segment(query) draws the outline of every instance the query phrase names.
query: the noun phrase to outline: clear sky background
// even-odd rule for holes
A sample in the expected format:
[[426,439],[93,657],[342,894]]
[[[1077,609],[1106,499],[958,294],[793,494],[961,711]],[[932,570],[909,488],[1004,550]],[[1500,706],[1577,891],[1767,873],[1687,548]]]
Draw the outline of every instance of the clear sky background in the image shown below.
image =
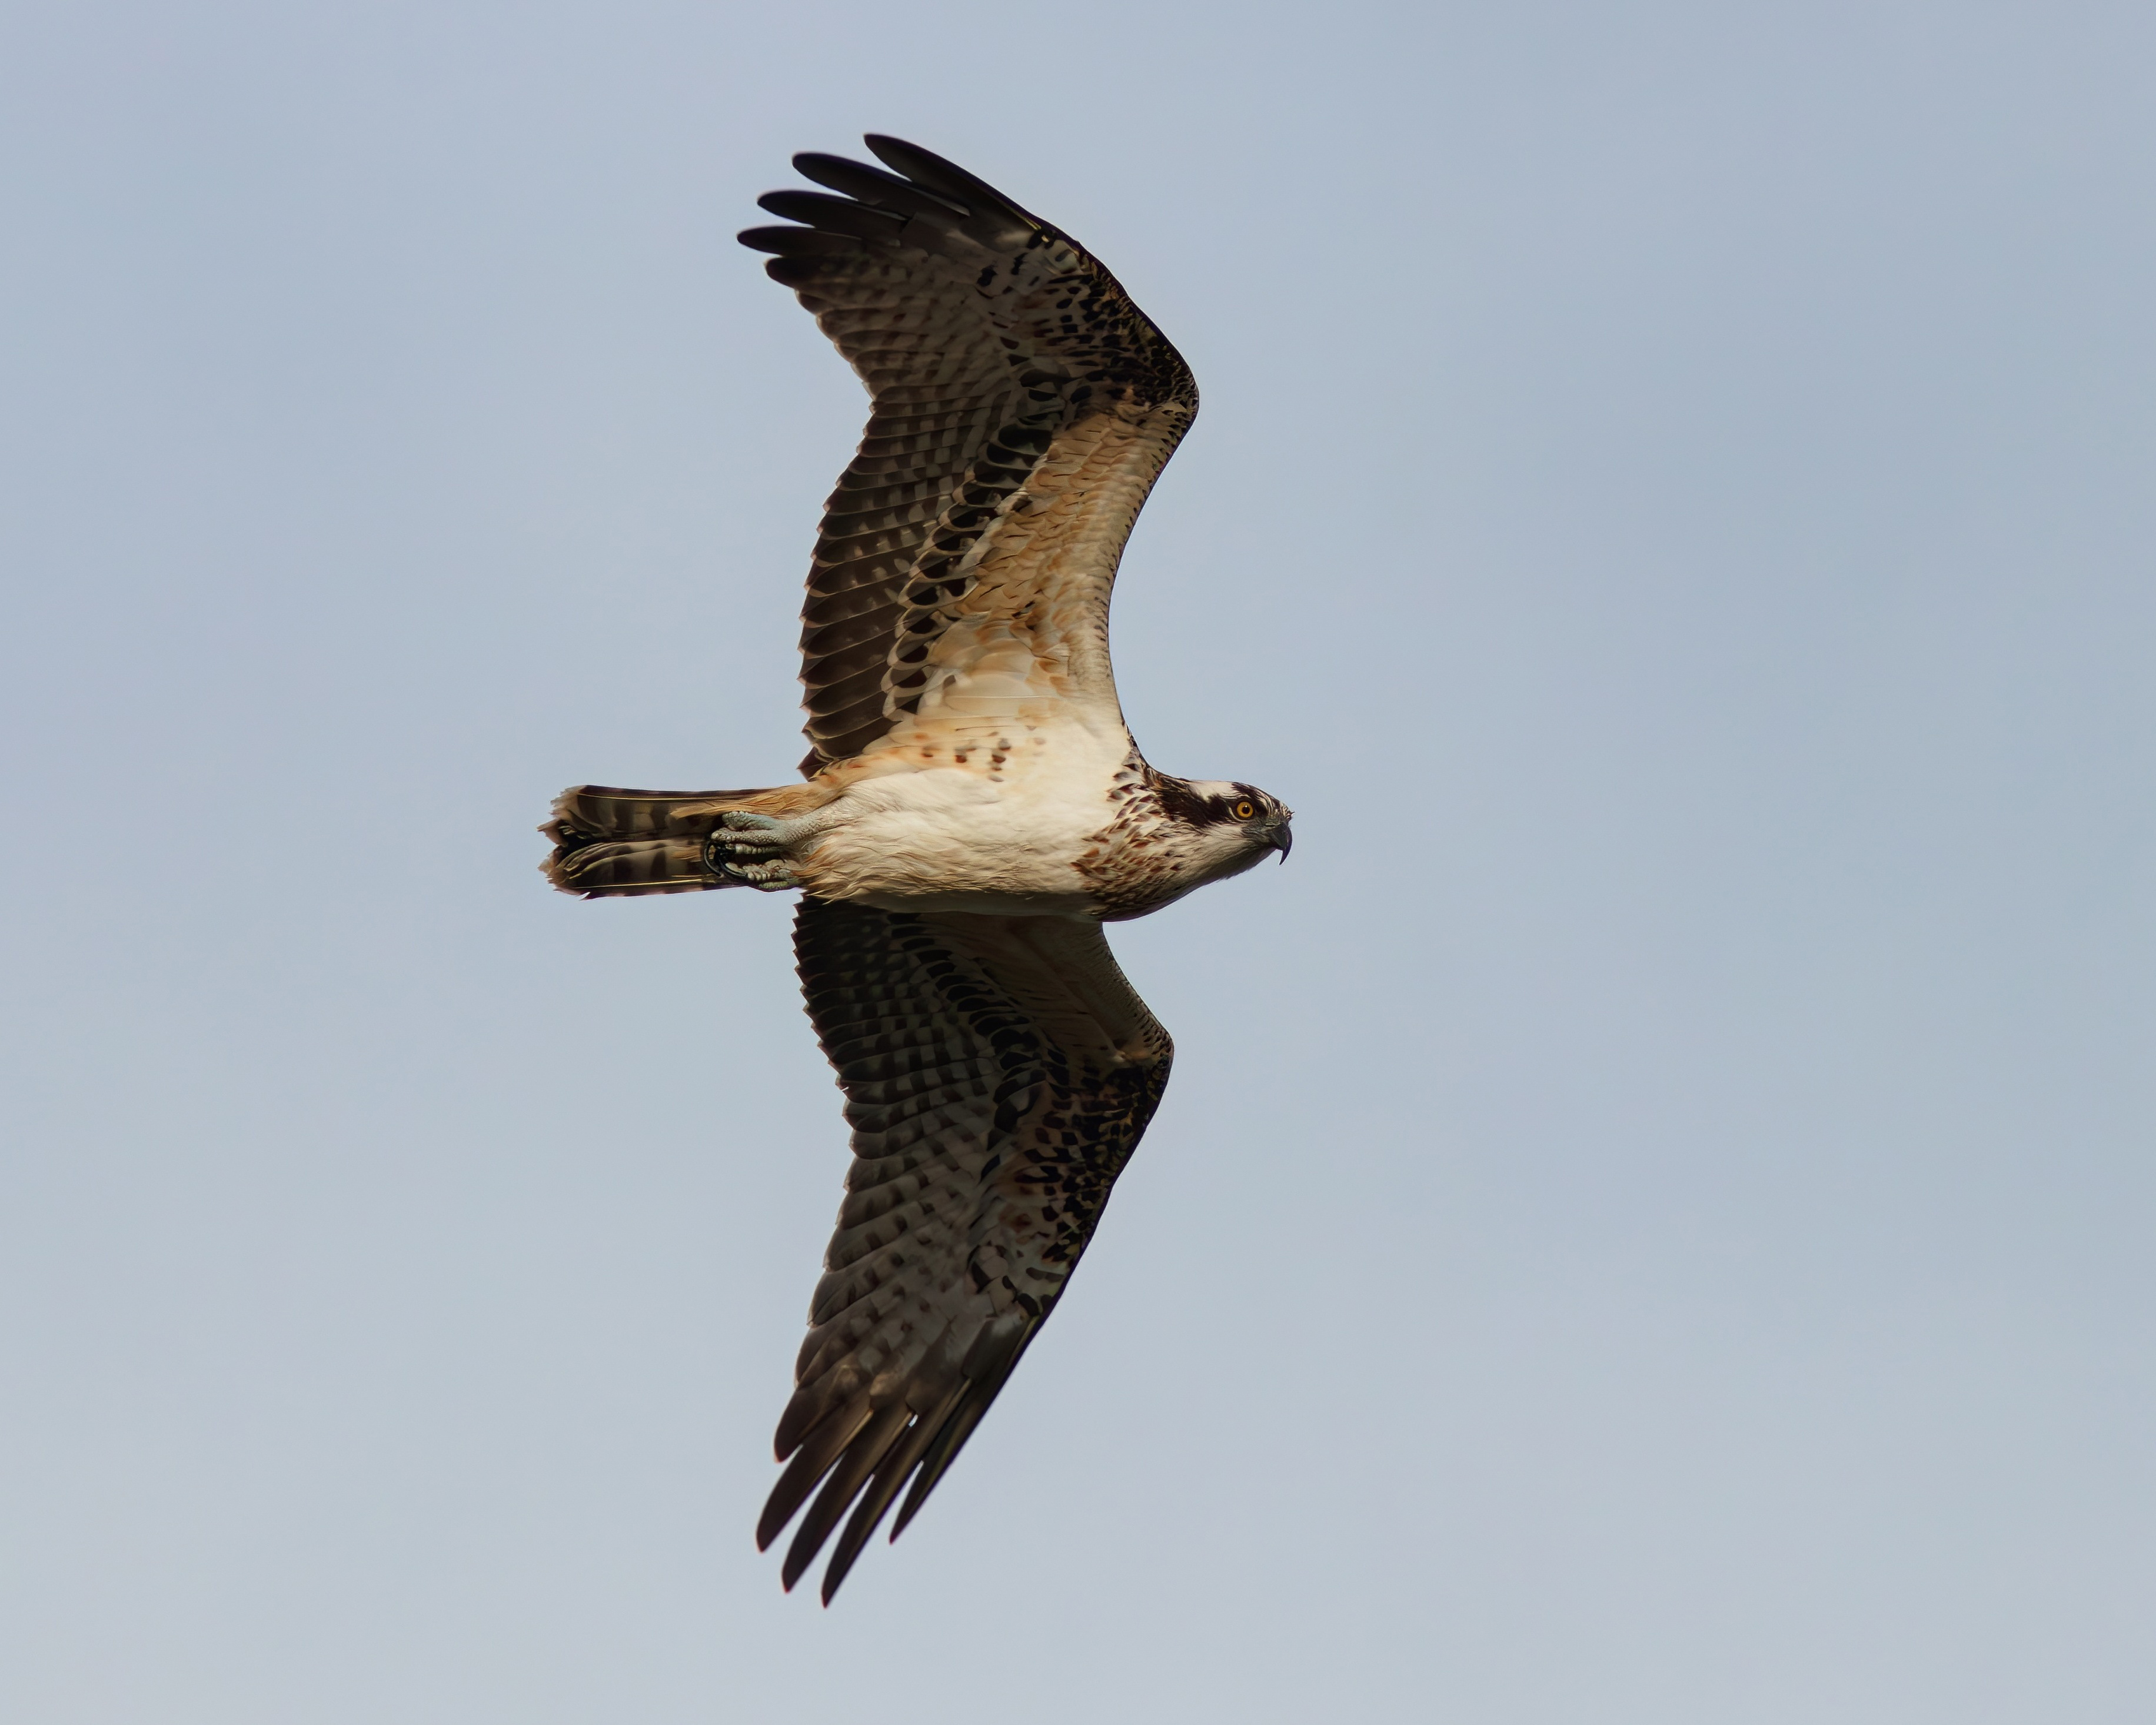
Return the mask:
[[[2071,3],[962,5],[17,3],[0,23],[0,465],[8,1135],[0,1191],[0,1715],[25,1725],[681,1725],[692,1722],[1442,1722],[1442,1725],[2139,1725],[2156,1710],[2155,1070],[2156,12]],[[1298,810],[1295,856],[1115,934],[1127,970],[1179,1041],[1176,1081],[1065,1302],[927,1513],[861,1562],[833,1612],[783,1594],[750,1535],[845,1155],[835,1096],[797,1005],[784,901],[743,894],[584,905],[544,889],[534,828],[562,785],[782,783],[799,754],[793,622],[816,511],[859,430],[859,386],[734,234],[800,148],[850,151],[871,128],[947,153],[1095,248],[1191,360],[1207,404],[1136,535],[1115,617],[1127,712],[1158,766],[1265,784]]]

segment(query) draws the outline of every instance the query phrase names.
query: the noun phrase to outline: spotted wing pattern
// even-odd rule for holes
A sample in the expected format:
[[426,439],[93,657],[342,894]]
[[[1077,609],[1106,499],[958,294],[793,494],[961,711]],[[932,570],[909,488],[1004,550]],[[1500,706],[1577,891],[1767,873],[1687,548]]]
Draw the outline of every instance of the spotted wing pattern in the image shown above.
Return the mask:
[[1106,650],[1106,603],[1122,547],[1151,485],[1196,413],[1198,392],[1181,357],[1101,266],[1074,241],[943,158],[895,139],[870,135],[866,144],[890,171],[818,153],[793,158],[803,176],[840,195],[794,190],[767,193],[762,206],[803,226],[750,228],[742,242],[773,254],[767,271],[795,292],[868,386],[873,409],[858,452],[828,501],[808,578],[802,637],[809,774],[916,728],[1011,721],[1062,701],[1104,706],[1119,720]]
[[1167,1082],[1171,1041],[1122,975],[1097,925],[1054,919],[907,914],[807,898],[798,910],[795,946],[809,1014],[844,1093],[855,1159],[775,1448],[788,1466],[765,1507],[757,1540],[767,1548],[814,1492],[783,1568],[790,1589],[845,1517],[821,1591],[827,1603],[897,1494],[911,1483],[891,1536],[895,1539],[949,1466],[1061,1294]]

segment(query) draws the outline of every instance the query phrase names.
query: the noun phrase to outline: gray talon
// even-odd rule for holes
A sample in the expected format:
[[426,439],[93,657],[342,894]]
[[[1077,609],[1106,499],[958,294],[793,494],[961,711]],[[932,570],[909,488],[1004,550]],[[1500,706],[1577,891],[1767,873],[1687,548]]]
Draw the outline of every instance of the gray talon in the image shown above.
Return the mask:
[[721,829],[712,834],[711,843],[721,845],[727,851],[737,854],[755,854],[773,852],[783,850],[793,836],[792,824],[765,815],[742,811],[729,811],[721,816]]
[[797,884],[790,863],[781,855],[793,835],[789,824],[768,816],[744,811],[728,811],[721,816],[721,825],[707,837],[701,853],[705,868],[722,879],[768,891],[788,890]]

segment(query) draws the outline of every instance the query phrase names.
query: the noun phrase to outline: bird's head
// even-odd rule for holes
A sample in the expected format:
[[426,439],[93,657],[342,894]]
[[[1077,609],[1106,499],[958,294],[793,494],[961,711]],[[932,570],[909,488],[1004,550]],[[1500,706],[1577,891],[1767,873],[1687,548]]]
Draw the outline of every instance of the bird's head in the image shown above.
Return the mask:
[[1205,880],[1216,880],[1244,871],[1272,852],[1285,862],[1291,847],[1291,810],[1276,798],[1250,785],[1239,782],[1168,780],[1159,790],[1163,810],[1178,829],[1188,854]]

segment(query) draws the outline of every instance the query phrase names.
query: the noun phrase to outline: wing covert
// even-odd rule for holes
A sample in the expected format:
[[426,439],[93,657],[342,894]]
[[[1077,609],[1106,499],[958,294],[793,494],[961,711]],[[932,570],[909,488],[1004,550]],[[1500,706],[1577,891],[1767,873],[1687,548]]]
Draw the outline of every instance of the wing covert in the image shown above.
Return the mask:
[[898,1491],[912,1484],[891,1536],[895,1539],[950,1465],[1059,1298],[1166,1086],[1171,1041],[1122,976],[1098,926],[1057,919],[911,914],[804,898],[797,914],[796,948],[808,1012],[845,1095],[855,1158],[775,1447],[787,1466],[758,1525],[758,1545],[768,1546],[814,1492],[783,1569],[789,1589],[846,1517],[822,1587],[827,1604]]
[[1107,598],[1123,543],[1150,487],[1197,411],[1197,389],[1181,357],[1103,267],[1074,241],[952,163],[901,141],[871,135],[865,141],[891,172],[821,153],[797,156],[794,166],[829,192],[776,191],[761,204],[802,226],[752,228],[742,242],[773,254],[766,270],[794,291],[868,387],[872,412],[857,454],[828,501],[808,578],[802,634],[809,773],[880,744],[907,724],[1004,719],[1044,702],[1115,703],[1105,634]]

